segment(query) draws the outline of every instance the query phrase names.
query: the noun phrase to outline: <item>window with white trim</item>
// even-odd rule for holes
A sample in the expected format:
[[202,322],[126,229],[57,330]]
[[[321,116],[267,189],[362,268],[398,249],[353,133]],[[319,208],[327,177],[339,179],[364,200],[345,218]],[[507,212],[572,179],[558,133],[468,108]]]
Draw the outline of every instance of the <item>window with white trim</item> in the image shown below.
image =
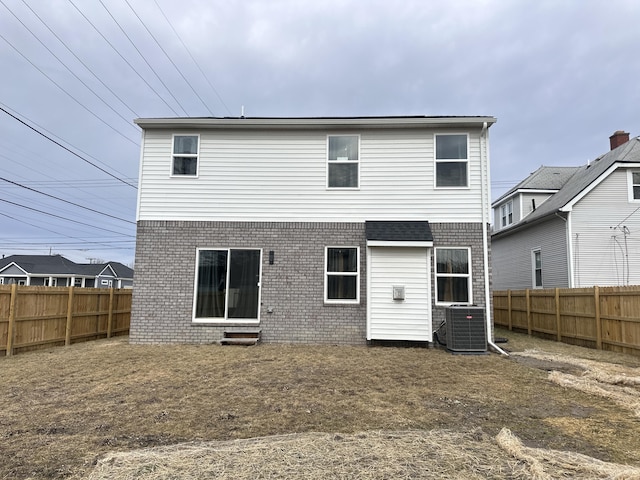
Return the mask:
[[172,176],[197,176],[198,170],[199,140],[199,135],[173,135],[172,160]]
[[437,303],[454,304],[467,304],[472,303],[470,248],[446,248],[436,248],[435,253],[436,296]]
[[509,200],[509,202],[501,206],[501,227],[505,227],[513,223],[513,202]]
[[359,135],[331,135],[327,137],[327,188],[359,188]]
[[541,250],[540,248],[532,250],[532,282],[534,288],[543,288],[542,264],[541,255]]
[[438,188],[445,188],[468,187],[468,135],[464,134],[440,134],[435,136],[435,186]]
[[359,298],[360,270],[359,247],[326,247],[325,252],[325,302],[330,303],[359,303]]
[[640,171],[629,171],[630,183],[630,200],[640,200]]

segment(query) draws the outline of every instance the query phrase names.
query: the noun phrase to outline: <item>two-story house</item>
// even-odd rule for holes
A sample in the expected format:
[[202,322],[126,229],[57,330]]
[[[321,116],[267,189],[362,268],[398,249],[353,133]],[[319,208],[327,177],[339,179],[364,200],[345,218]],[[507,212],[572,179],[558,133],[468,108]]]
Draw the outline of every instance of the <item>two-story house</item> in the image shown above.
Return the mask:
[[495,290],[538,288],[609,286],[640,284],[640,141],[638,137],[629,140],[629,134],[618,130],[610,138],[610,151],[581,167],[541,167],[493,203],[494,215],[494,230],[492,234],[492,262],[493,286]]
[[434,331],[445,318],[445,307],[455,304],[484,306],[487,325],[491,326],[489,250],[490,198],[488,128],[497,120],[493,117],[403,117],[321,118],[167,118],[138,119],[135,123],[143,129],[139,186],[136,264],[130,338],[133,343],[218,343],[229,328],[259,328],[264,342],[362,344],[369,340],[402,340],[432,342]]

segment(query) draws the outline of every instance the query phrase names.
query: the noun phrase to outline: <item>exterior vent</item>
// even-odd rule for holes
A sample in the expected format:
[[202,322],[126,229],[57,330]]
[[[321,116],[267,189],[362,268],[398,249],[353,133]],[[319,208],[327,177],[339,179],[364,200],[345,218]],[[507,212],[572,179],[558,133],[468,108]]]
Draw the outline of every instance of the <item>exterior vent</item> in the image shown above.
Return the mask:
[[455,353],[485,353],[487,350],[487,343],[484,308],[468,306],[449,306],[446,311],[446,337],[447,349]]

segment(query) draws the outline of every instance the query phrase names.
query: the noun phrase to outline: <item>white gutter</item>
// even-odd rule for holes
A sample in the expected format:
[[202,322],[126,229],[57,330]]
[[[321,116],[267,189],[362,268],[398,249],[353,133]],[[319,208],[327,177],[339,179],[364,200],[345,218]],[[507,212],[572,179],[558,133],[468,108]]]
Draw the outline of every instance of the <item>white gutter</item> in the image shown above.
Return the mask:
[[556,212],[555,215],[564,221],[566,226],[566,234],[567,242],[566,240],[567,258],[568,288],[575,288],[574,285],[575,284],[573,276],[574,268],[573,248],[572,235],[572,231],[570,218],[571,216],[571,210],[568,210],[566,218]]
[[488,235],[487,228],[489,216],[490,202],[488,188],[490,184],[489,171],[488,124],[484,122],[480,136],[481,184],[482,218],[483,254],[484,279],[485,295],[485,313],[487,344],[496,351],[502,355],[509,356],[509,354],[495,344],[492,339],[491,295],[490,288],[488,248]]

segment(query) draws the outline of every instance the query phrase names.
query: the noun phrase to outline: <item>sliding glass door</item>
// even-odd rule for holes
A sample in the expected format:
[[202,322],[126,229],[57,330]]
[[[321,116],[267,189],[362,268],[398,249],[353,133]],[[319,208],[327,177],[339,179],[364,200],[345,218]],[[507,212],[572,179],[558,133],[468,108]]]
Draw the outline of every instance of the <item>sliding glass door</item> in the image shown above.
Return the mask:
[[200,320],[208,319],[225,320],[258,320],[260,292],[260,281],[261,251],[257,249],[203,249],[198,251],[197,265],[195,319]]

